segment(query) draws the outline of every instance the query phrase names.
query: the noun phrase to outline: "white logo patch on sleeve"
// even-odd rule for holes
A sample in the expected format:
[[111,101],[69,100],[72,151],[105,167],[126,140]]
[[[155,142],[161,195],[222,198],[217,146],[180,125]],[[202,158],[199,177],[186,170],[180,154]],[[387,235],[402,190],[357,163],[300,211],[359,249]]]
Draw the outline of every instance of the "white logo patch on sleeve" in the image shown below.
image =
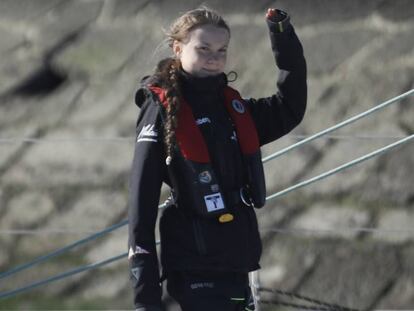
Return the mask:
[[206,117],[202,117],[204,118],[200,118],[196,120],[196,124],[199,125],[205,124],[207,123],[211,123],[211,122],[210,118]]
[[215,193],[215,194],[204,196],[204,198],[208,212],[212,212],[223,209],[225,208],[224,203],[222,197],[220,193]]
[[137,138],[137,143],[143,141],[158,142],[158,134],[157,130],[154,129],[155,125],[153,124],[147,124],[149,125],[145,125],[140,132]]
[[135,246],[135,249],[132,248],[134,247],[130,247],[129,250],[128,254],[128,258],[131,258],[139,254],[150,254],[150,252],[149,252],[143,248],[139,246]]

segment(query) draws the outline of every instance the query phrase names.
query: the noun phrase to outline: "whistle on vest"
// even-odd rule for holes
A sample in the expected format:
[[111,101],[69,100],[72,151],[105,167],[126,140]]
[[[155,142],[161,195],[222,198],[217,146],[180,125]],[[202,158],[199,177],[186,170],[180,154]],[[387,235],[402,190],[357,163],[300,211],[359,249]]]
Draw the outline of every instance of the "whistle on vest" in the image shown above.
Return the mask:
[[230,222],[234,220],[234,216],[232,214],[228,213],[221,215],[218,219],[220,223],[225,223]]

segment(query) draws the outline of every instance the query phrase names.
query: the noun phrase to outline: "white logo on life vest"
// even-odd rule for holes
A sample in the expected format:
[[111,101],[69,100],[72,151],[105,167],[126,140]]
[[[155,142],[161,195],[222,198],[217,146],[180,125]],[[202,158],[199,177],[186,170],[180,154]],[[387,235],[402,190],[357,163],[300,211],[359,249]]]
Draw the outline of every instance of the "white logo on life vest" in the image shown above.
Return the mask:
[[204,196],[204,198],[208,212],[213,212],[219,210],[224,209],[224,203],[220,193],[215,193],[215,194]]
[[143,248],[139,246],[135,246],[135,249],[132,248],[134,247],[130,247],[129,250],[128,254],[128,258],[131,258],[139,254],[150,254],[150,252],[149,252]]
[[245,108],[244,106],[239,100],[235,99],[232,101],[232,105],[235,111],[241,114],[243,114],[245,112]]
[[202,117],[204,118],[200,118],[196,120],[196,124],[199,125],[201,125],[207,123],[211,123],[211,120],[207,117]]
[[204,171],[199,174],[199,181],[202,183],[207,184],[211,182],[212,181],[212,177],[209,171]]
[[137,138],[137,142],[144,141],[146,141],[157,142],[158,134],[158,132],[154,129],[155,125],[153,124],[147,124],[149,125],[145,125],[140,132]]

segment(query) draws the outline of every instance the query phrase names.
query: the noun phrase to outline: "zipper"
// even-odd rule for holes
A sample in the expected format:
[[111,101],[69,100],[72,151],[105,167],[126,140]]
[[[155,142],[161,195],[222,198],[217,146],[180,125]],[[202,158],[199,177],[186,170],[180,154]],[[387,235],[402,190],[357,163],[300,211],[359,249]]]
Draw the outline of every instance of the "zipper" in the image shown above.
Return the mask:
[[197,249],[200,255],[204,255],[207,254],[206,246],[205,244],[204,237],[203,237],[201,225],[198,219],[195,218],[193,222],[193,227],[195,238]]

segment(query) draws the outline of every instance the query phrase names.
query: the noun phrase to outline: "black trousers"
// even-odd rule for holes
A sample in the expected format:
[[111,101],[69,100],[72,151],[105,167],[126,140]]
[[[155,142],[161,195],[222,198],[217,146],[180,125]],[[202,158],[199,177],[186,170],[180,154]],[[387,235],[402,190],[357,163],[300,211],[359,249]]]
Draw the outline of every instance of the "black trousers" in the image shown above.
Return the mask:
[[251,291],[249,286],[248,273],[216,272],[169,272],[167,278],[167,290],[170,296],[176,300],[183,311],[247,311],[254,310],[254,303]]

